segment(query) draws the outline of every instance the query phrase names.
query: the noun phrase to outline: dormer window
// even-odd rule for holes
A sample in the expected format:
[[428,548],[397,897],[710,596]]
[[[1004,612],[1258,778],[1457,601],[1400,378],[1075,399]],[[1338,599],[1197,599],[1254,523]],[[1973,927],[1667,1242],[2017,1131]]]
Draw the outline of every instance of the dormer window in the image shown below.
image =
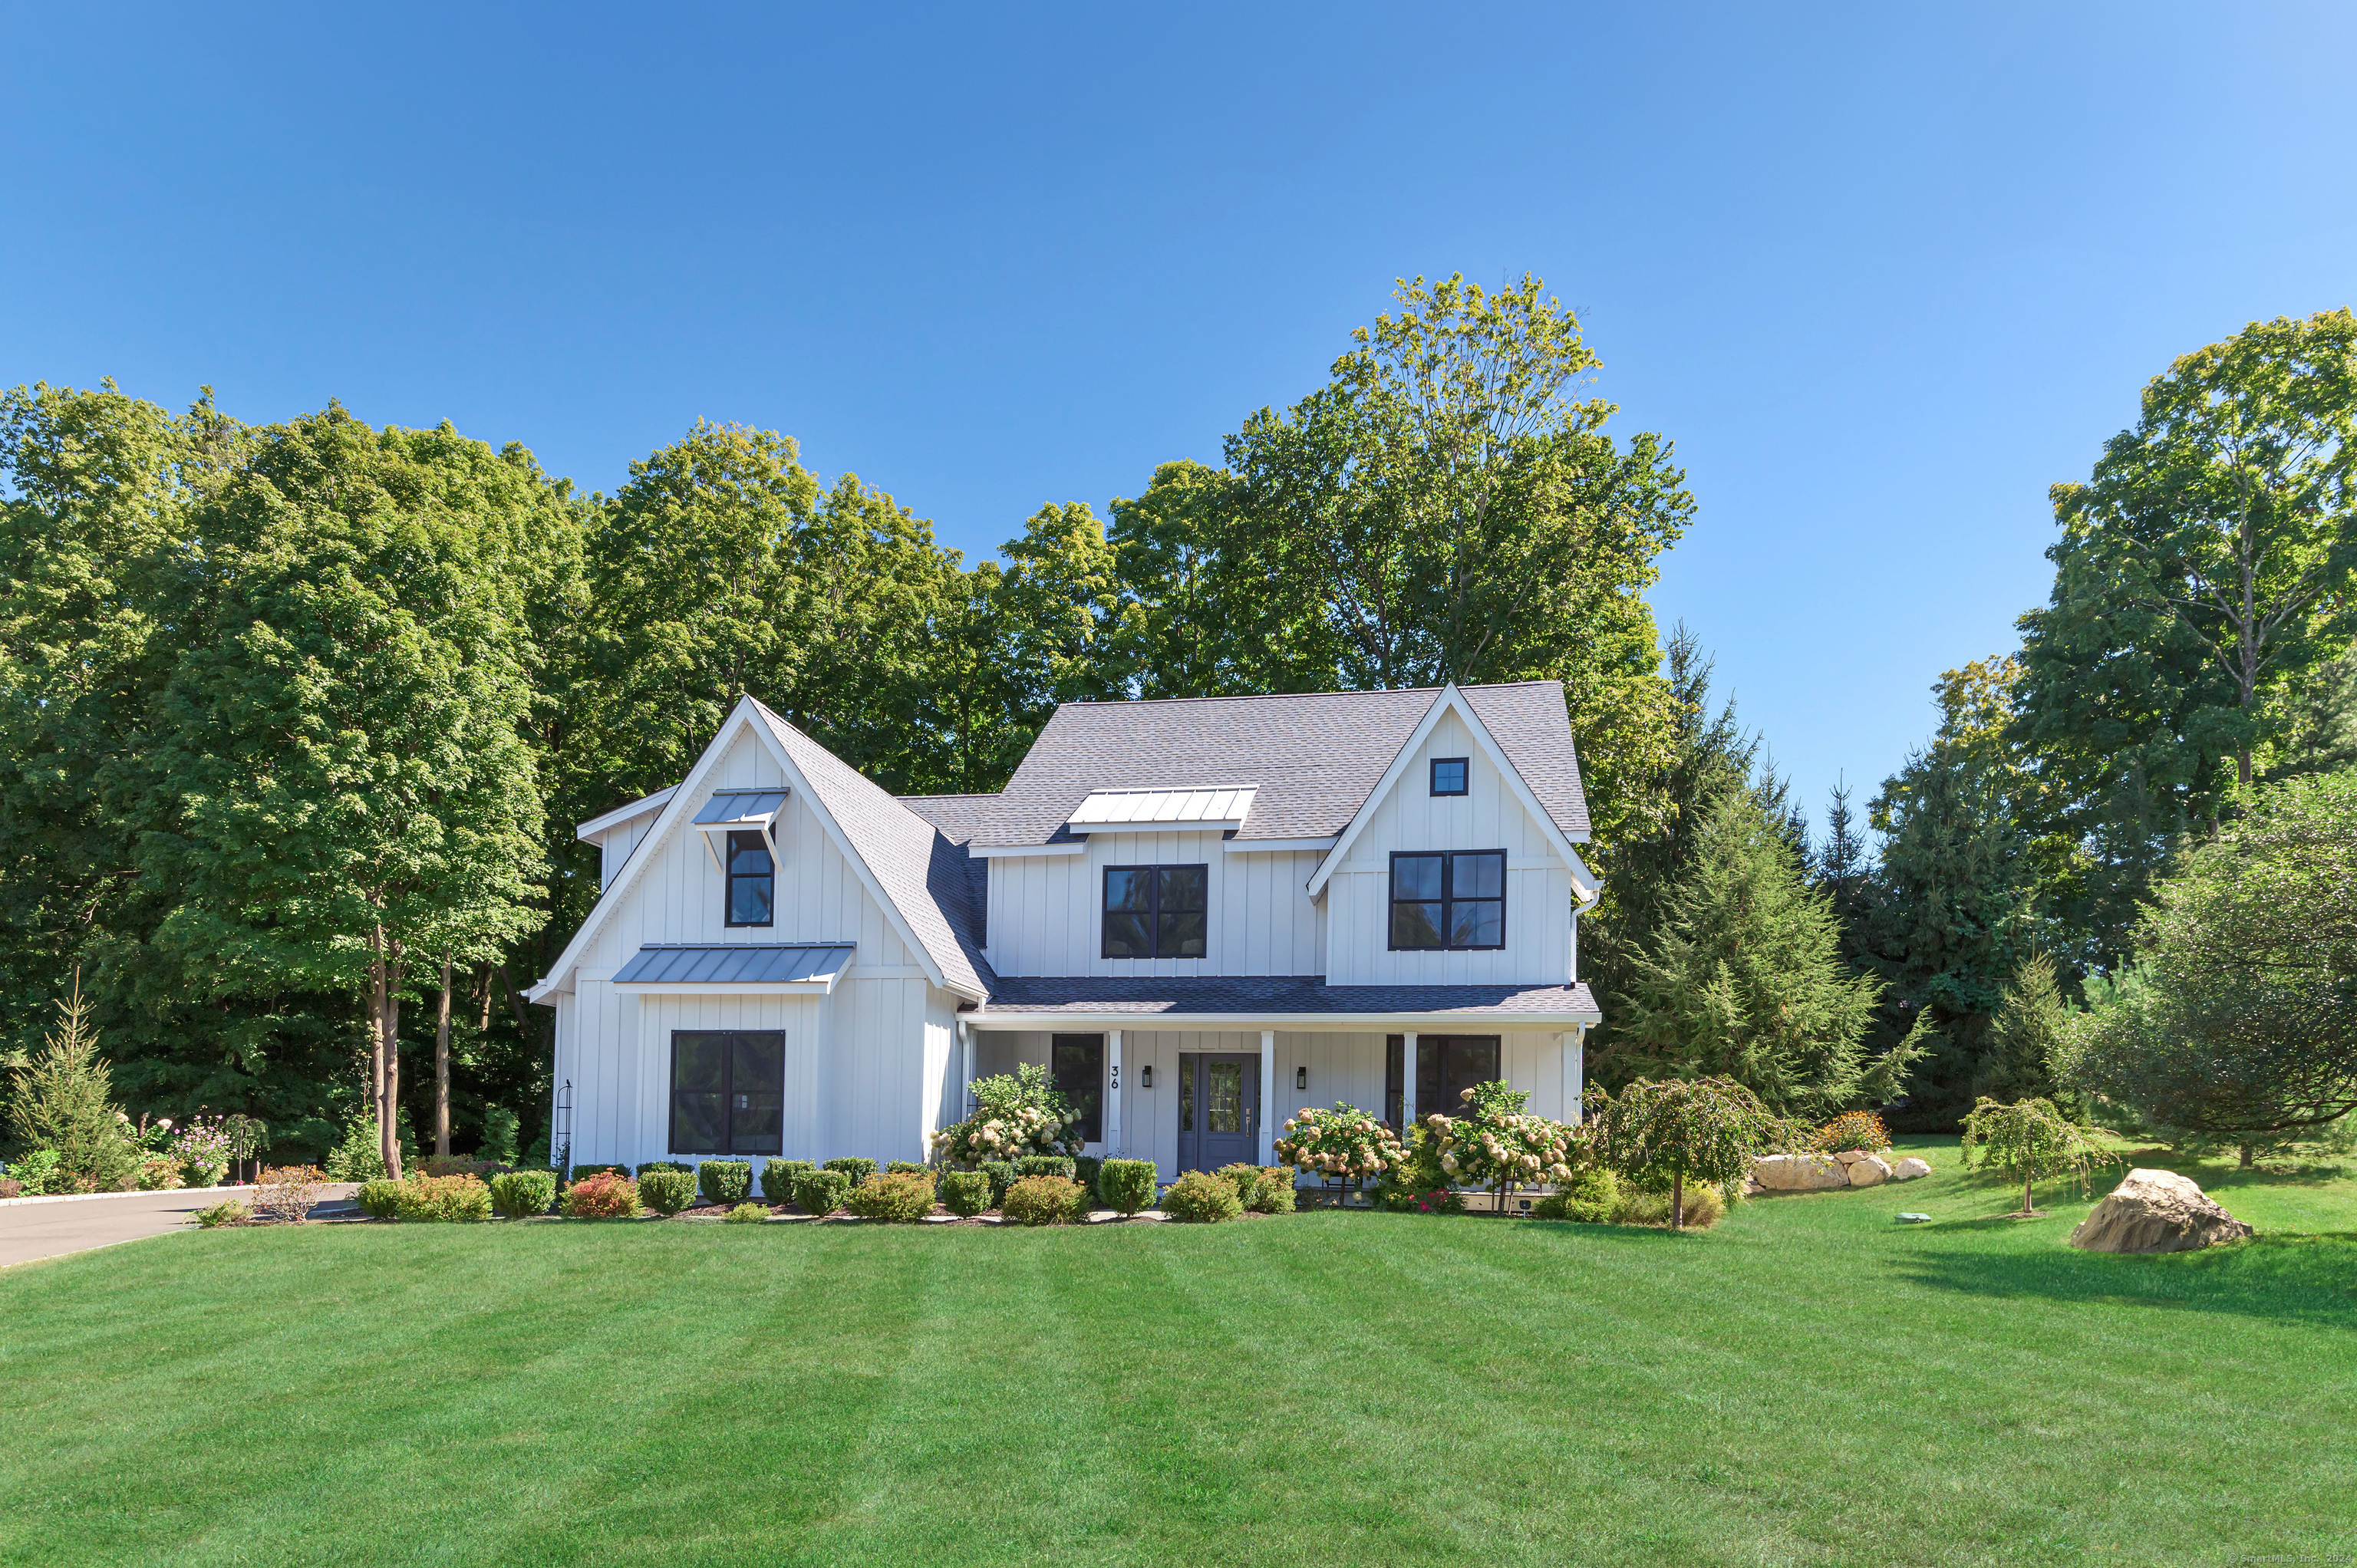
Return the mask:
[[1430,794],[1435,797],[1466,796],[1469,792],[1469,759],[1462,757],[1432,759],[1430,769]]
[[761,832],[737,831],[728,833],[726,886],[726,923],[732,927],[769,927],[774,924],[774,865],[767,841]]
[[1470,852],[1421,853],[1394,852],[1391,857],[1391,913],[1389,947],[1394,950],[1495,950],[1504,947],[1504,850]]

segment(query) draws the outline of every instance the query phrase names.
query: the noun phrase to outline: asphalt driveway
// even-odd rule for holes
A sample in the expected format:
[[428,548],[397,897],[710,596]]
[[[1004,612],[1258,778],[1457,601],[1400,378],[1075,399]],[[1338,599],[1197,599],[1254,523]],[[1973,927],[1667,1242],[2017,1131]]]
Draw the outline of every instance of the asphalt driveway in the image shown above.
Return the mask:
[[[188,1214],[230,1197],[248,1195],[250,1187],[228,1191],[166,1191],[128,1193],[59,1202],[21,1202],[0,1204],[0,1267],[166,1234],[185,1228]],[[354,1188],[343,1184],[328,1189],[330,1202],[348,1197]]]

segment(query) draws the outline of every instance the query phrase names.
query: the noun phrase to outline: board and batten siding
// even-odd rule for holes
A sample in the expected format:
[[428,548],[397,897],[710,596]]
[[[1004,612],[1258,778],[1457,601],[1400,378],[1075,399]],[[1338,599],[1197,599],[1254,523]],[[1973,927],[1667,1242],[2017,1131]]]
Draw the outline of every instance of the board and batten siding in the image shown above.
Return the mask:
[[621,873],[634,850],[661,817],[661,809],[648,811],[597,835],[596,839],[601,853],[600,889],[610,886]]
[[[1327,884],[1327,976],[1330,984],[1485,983],[1565,984],[1572,976],[1572,878],[1545,827],[1534,820],[1454,712],[1444,714],[1349,848]],[[1501,850],[1507,852],[1506,942],[1502,949],[1479,951],[1392,951],[1389,947],[1390,856],[1394,851]],[[1433,797],[1428,789],[1432,758],[1468,757],[1469,793],[1461,797]]]
[[[1304,852],[1231,853],[1218,832],[1100,832],[1091,834],[1084,854],[993,857],[989,864],[988,957],[998,973],[1025,976],[1110,975],[1302,975],[1326,972],[1322,918],[1304,888],[1318,857]],[[1103,887],[1106,867],[1160,865],[1207,865],[1207,954],[1200,960],[1125,960],[1103,957]]]
[[[776,924],[765,929],[726,925],[723,881],[695,829],[683,820],[640,850],[648,858],[583,955],[572,995],[557,995],[557,1078],[573,1085],[572,1155],[576,1163],[639,1164],[668,1156],[672,1034],[682,1029],[775,1029],[786,1035],[782,1157],[923,1159],[931,1130],[955,1119],[959,1065],[954,1048],[955,998],[934,988],[799,790],[792,790],[777,822]],[[830,993],[794,995],[622,993],[610,979],[645,943],[786,943],[845,941],[856,945],[853,968]],[[779,788],[788,780],[759,738],[747,733],[732,743],[703,790]]]
[[[1259,1030],[1201,1030],[1123,1029],[1123,1149],[1099,1152],[1155,1161],[1162,1180],[1177,1179],[1179,1057],[1187,1053],[1238,1054],[1257,1059],[1262,1046]],[[1265,1111],[1276,1130],[1299,1109],[1349,1104],[1380,1117],[1384,1112],[1387,1036],[1404,1031],[1342,1032],[1277,1029],[1274,1040],[1275,1100]],[[1575,1034],[1511,1033],[1501,1035],[1501,1069],[1511,1086],[1529,1093],[1528,1112],[1557,1120],[1576,1121],[1582,1083],[1582,1054]],[[1048,1063],[1049,1032],[988,1030],[976,1033],[975,1077],[1011,1073],[1019,1063]],[[1308,1089],[1296,1089],[1299,1070],[1308,1069]],[[1151,1064],[1153,1086],[1144,1087],[1142,1069]],[[1419,1107],[1420,1114],[1448,1108]],[[1464,1033],[1495,1033],[1472,1027]]]

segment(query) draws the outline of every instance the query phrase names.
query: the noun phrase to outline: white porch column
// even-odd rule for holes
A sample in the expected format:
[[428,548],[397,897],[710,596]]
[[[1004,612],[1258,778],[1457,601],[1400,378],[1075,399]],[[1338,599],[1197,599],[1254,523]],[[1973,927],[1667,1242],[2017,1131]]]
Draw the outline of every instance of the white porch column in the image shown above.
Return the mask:
[[1113,1030],[1107,1034],[1108,1079],[1103,1120],[1102,1146],[1106,1157],[1119,1156],[1124,1147],[1123,1134],[1122,1031]]
[[1263,1030],[1261,1037],[1260,1075],[1260,1126],[1258,1130],[1258,1163],[1265,1166],[1274,1165],[1274,1127],[1275,1123],[1275,1030]]
[[1404,1034],[1403,1058],[1402,1137],[1405,1142],[1417,1124],[1418,1108],[1416,1101],[1418,1035],[1410,1029]]
[[1566,1092],[1569,1102],[1565,1121],[1577,1125],[1583,1120],[1584,1076],[1584,1050],[1586,1026],[1578,1026],[1569,1034],[1565,1057]]
[[977,1047],[973,1030],[962,1016],[957,1024],[961,1050],[960,1088],[958,1101],[951,1120],[952,1124],[965,1120],[971,1097],[971,1087],[974,1078],[975,1058]]

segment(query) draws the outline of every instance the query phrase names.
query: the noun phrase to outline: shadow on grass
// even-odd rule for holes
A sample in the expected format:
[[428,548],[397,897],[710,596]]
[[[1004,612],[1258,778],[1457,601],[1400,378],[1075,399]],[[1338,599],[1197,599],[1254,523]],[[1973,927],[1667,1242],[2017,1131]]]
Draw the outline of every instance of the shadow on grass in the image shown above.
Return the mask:
[[[1897,1266],[1900,1277],[1921,1285],[1973,1295],[2117,1305],[2168,1307],[2357,1327],[2357,1232],[2259,1238],[2194,1252],[2148,1255],[2087,1253],[2063,1246],[2039,1245],[2025,1249],[1942,1248],[1935,1231],[1923,1237],[1931,1245]],[[2005,1221],[1990,1219],[1951,1222],[1937,1229],[1960,1240],[1960,1233],[1998,1230]]]

